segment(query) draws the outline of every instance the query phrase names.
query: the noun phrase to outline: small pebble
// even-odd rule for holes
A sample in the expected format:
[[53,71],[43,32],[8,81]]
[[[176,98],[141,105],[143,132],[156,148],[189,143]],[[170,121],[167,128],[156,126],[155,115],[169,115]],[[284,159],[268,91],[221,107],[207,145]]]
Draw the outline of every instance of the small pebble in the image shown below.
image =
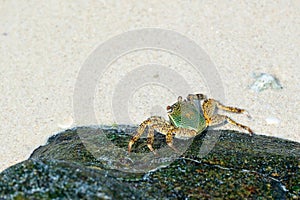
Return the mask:
[[260,92],[267,89],[271,88],[272,89],[281,89],[283,88],[279,82],[279,80],[273,76],[269,74],[265,73],[262,73],[258,75],[255,74],[253,75],[256,80],[250,87],[250,88],[256,92]]
[[280,123],[280,120],[278,118],[274,117],[267,117],[265,120],[267,124],[275,124],[273,125],[278,124]]

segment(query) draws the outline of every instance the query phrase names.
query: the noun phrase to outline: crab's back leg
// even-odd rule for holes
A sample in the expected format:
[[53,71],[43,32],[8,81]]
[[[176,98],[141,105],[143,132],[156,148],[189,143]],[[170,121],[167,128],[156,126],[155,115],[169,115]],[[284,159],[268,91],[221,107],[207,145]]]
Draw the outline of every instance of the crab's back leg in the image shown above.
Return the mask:
[[210,126],[222,124],[222,123],[227,122],[234,125],[246,130],[252,135],[253,133],[253,131],[248,127],[244,125],[238,123],[233,120],[227,116],[223,115],[216,114],[216,109],[221,105],[223,106],[224,110],[228,109],[228,111],[235,112],[244,112],[244,110],[237,108],[230,107],[224,106],[217,101],[213,99],[207,99],[209,100],[205,100],[202,106],[203,107],[203,111],[207,126]]
[[217,102],[215,100],[211,99],[208,99],[203,102],[202,107],[203,113],[206,120],[207,125],[211,124],[210,123],[210,121],[209,121],[211,117],[215,115],[217,107]]
[[202,94],[190,94],[187,96],[187,100],[191,101],[194,100],[203,100],[207,99],[206,95]]
[[242,109],[234,107],[226,106],[222,104],[218,101],[214,100],[215,101],[218,108],[229,112],[238,113],[242,113],[246,114],[250,119],[250,114],[244,109]]
[[251,134],[252,136],[253,132],[249,127],[236,122],[237,121],[235,121],[227,116],[223,115],[216,115],[212,117],[210,121],[210,126],[214,125],[223,124],[221,123],[227,122],[238,127],[243,129],[249,132],[250,136]]

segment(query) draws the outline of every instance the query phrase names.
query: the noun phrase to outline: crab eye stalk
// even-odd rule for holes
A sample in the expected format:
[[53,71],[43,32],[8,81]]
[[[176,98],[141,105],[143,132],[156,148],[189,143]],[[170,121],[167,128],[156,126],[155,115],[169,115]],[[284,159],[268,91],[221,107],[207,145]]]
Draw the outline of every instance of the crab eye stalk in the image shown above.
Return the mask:
[[179,101],[177,102],[181,102],[183,100],[182,96],[179,96],[177,100]]

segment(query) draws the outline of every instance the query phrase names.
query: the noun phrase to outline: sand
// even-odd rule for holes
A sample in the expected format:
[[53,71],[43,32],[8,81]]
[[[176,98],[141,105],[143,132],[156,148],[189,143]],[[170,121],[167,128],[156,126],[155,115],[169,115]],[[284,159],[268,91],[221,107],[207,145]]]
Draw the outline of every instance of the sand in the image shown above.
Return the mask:
[[[27,158],[35,148],[45,143],[48,137],[56,133],[72,127],[93,124],[109,124],[127,122],[124,118],[119,117],[118,109],[130,116],[129,122],[137,124],[151,115],[161,115],[166,117],[165,108],[177,99],[176,89],[166,84],[173,80],[164,73],[153,74],[146,72],[161,84],[155,83],[144,85],[140,82],[131,91],[123,90],[120,80],[127,83],[145,74],[139,68],[149,64],[163,66],[176,74],[177,86],[182,87],[181,78],[188,86],[190,91],[185,91],[180,95],[185,96],[189,93],[205,93],[212,96],[211,90],[204,85],[211,79],[197,71],[187,62],[179,56],[157,49],[145,49],[120,56],[100,74],[93,94],[94,110],[97,121],[77,120],[73,103],[79,100],[74,99],[78,78],[86,60],[95,53],[96,48],[110,39],[127,31],[151,27],[169,30],[183,35],[198,44],[210,58],[219,75],[221,87],[214,86],[224,93],[223,103],[247,109],[252,116],[251,120],[243,115],[230,114],[230,116],[240,122],[249,125],[256,133],[283,138],[300,142],[299,128],[300,113],[300,87],[299,83],[300,75],[299,65],[300,45],[300,5],[299,1],[253,1],[246,3],[218,1],[206,3],[202,1],[140,1],[136,2],[130,1],[115,2],[107,1],[60,1],[42,2],[34,0],[30,1],[0,1],[0,33],[1,49],[0,58],[1,62],[0,73],[0,118],[1,122],[0,135],[0,171]],[[278,90],[268,89],[258,93],[248,88],[254,82],[253,73],[269,73],[278,78],[283,88]],[[127,94],[128,98],[122,104],[117,100]],[[106,51],[116,51],[117,45]],[[168,45],[175,41],[166,39]],[[230,125],[224,128],[235,128]]]

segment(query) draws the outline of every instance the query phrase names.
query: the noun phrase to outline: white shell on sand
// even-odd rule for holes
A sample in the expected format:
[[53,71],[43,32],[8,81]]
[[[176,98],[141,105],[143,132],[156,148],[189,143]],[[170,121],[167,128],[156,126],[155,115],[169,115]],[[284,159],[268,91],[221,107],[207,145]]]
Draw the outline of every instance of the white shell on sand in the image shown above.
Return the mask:
[[267,89],[271,88],[272,89],[282,89],[282,88],[281,84],[280,84],[278,79],[271,75],[266,73],[262,73],[258,75],[254,74],[254,78],[256,78],[256,81],[249,87],[256,92],[260,92]]
[[280,123],[280,119],[279,119],[275,117],[267,117],[265,120],[267,124],[279,124]]

